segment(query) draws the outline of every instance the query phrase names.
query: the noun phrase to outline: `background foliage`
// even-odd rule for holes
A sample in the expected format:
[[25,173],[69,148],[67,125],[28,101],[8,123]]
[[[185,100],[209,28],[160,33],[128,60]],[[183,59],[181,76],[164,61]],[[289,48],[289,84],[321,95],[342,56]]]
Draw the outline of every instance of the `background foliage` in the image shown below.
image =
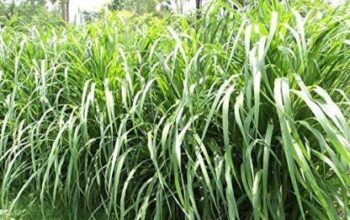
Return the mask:
[[56,12],[48,12],[46,9],[44,0],[26,0],[19,3],[11,2],[0,0],[0,26],[11,26],[21,28],[30,25],[35,25],[39,26],[44,24],[59,25],[61,21],[60,15]]
[[130,10],[135,11],[135,12],[140,14],[145,13],[149,13],[154,11],[157,3],[161,1],[158,0],[113,0],[113,1],[110,6],[111,9],[114,10]]

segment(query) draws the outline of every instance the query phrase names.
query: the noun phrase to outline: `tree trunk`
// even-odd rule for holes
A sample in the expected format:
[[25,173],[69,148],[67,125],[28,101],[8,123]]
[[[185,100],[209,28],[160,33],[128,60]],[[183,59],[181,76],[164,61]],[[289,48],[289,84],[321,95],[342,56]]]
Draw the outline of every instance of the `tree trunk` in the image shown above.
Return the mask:
[[197,19],[200,19],[201,15],[201,12],[200,12],[202,0],[196,0],[196,7],[197,13],[196,11],[197,15]]
[[62,0],[61,3],[61,10],[63,19],[67,22],[69,21],[69,0]]
[[198,11],[201,7],[201,4],[202,0],[196,0],[196,8]]

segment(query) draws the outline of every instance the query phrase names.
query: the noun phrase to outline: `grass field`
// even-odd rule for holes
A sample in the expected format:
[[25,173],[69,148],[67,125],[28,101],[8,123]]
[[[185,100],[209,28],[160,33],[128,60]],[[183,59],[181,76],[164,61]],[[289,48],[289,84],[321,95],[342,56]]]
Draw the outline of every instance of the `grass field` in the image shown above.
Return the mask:
[[272,1],[260,1],[256,6],[246,9],[227,9],[224,16],[218,11],[225,3],[215,5],[198,20],[193,16],[138,16],[125,12],[105,15],[97,21],[83,26],[31,25],[4,26],[0,32],[0,218],[57,219],[206,219],[350,219],[350,9],[347,5],[337,8],[318,2],[300,1],[289,4]]

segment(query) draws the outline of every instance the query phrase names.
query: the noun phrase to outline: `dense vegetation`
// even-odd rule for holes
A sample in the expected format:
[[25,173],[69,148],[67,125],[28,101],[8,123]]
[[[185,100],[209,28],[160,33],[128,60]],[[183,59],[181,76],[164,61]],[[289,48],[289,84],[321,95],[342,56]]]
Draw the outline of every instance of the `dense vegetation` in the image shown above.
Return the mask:
[[71,218],[84,219],[83,214],[98,219],[252,219],[348,219],[350,215],[350,28],[349,7],[345,5],[336,9],[324,4],[303,2],[287,4],[276,1],[262,1],[249,8],[226,9],[225,15],[218,9],[225,4],[217,3],[200,18],[175,16],[163,18],[148,16],[140,17],[124,12],[104,16],[98,21],[79,27],[54,25],[26,26],[4,26],[0,32],[0,215],[9,216],[18,206],[29,198],[39,205],[43,215],[48,215],[47,208],[59,207],[58,214],[65,213]]
[[55,12],[49,12],[45,7],[45,0],[22,0],[19,5],[18,1],[14,1],[6,0],[8,1],[0,0],[0,27],[6,26],[19,27],[21,26],[24,27],[30,24],[34,24],[38,26],[49,23],[52,25],[58,25],[63,24],[59,14]]

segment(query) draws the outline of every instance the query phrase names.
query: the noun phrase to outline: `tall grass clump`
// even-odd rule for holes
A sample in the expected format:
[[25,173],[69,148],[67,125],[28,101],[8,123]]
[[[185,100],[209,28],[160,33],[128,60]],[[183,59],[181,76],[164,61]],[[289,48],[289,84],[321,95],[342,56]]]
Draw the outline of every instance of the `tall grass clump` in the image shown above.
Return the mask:
[[[97,219],[348,219],[350,215],[350,21],[348,5],[336,8],[320,3],[315,6],[307,1],[303,4],[274,1],[262,1],[249,8],[241,8],[238,3],[235,10],[220,2],[207,10],[199,21],[191,17],[136,18],[132,15],[108,15],[93,23],[77,27],[36,26],[17,29],[6,25],[0,33],[0,209],[12,212],[24,197],[31,195],[39,203],[45,220],[46,207],[60,207],[72,219],[83,219],[82,213]],[[226,6],[225,14],[219,9]]]

